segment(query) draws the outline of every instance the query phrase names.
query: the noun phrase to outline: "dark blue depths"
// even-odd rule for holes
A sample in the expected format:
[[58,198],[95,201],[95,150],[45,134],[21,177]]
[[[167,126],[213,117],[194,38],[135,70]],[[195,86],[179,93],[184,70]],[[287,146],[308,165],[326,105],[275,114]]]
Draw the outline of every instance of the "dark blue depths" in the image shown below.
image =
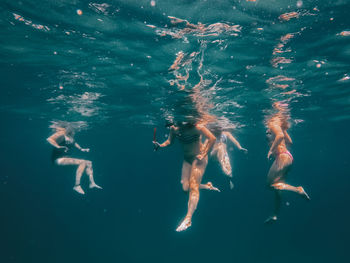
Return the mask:
[[1,237],[4,262],[146,262],[209,261],[213,260],[235,262],[291,262],[295,261],[346,262],[349,230],[348,193],[349,182],[348,173],[347,148],[338,137],[338,132],[349,128],[343,122],[316,133],[309,131],[291,133],[296,138],[294,148],[295,164],[290,174],[290,182],[304,185],[311,195],[312,201],[307,203],[297,196],[286,194],[283,200],[289,202],[290,206],[283,206],[280,220],[276,225],[263,226],[263,221],[272,209],[272,194],[264,186],[269,163],[265,160],[266,148],[263,136],[248,131],[242,139],[250,152],[246,157],[233,152],[235,190],[230,191],[228,183],[220,172],[215,162],[210,162],[204,180],[212,180],[222,189],[223,193],[202,192],[198,209],[193,220],[193,225],[186,233],[176,233],[175,228],[186,211],[187,195],[182,193],[180,184],[181,152],[178,144],[163,152],[153,153],[150,142],[152,130],[138,127],[121,128],[110,124],[89,131],[78,136],[80,142],[93,148],[88,157],[93,161],[97,182],[104,187],[104,191],[90,191],[83,198],[72,191],[74,169],[51,166],[48,156],[49,146],[43,142],[46,135],[46,123],[40,120],[31,120],[10,114],[3,117],[4,127],[1,138],[2,152],[6,154],[6,158],[2,157],[2,175],[1,194],[2,220]]

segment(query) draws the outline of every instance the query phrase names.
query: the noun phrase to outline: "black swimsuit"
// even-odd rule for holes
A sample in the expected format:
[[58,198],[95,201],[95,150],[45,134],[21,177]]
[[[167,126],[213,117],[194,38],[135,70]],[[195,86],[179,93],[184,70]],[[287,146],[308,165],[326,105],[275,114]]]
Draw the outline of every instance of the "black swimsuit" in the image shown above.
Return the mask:
[[[180,142],[184,144],[190,144],[196,142],[198,142],[200,138],[200,134],[198,131],[198,133],[187,135],[186,133],[185,135],[180,133],[181,132],[177,132],[176,135]],[[185,161],[189,163],[191,165],[196,158],[196,156],[184,156]]]
[[176,135],[180,142],[184,144],[189,144],[195,142],[197,142],[199,140],[200,136],[200,134],[184,135],[180,134],[182,133],[177,133],[177,135]]
[[[51,159],[52,163],[56,163],[56,160],[60,158],[67,157],[67,152],[65,152],[65,148],[58,148],[54,147],[53,151],[52,149]],[[72,143],[67,142],[64,138],[64,141],[58,145],[60,146],[64,146],[68,147],[68,152],[69,152],[72,146]]]

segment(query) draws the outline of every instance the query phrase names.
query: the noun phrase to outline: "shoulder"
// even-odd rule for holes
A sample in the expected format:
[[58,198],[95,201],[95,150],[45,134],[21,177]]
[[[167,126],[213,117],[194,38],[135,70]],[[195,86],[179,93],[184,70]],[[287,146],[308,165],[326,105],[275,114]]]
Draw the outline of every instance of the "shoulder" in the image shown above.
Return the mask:
[[205,127],[206,126],[200,123],[196,124],[195,127],[199,130],[208,129]]
[[49,137],[53,138],[59,138],[65,135],[65,132],[63,131],[58,131],[56,132]]
[[171,127],[170,125],[170,130],[171,132],[175,132],[179,129],[175,126],[173,125]]

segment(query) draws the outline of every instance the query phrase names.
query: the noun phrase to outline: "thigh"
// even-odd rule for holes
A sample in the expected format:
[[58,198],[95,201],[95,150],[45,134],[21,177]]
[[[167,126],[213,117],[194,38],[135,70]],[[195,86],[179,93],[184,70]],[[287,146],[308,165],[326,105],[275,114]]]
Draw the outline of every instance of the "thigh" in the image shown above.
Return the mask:
[[286,178],[286,176],[291,167],[291,163],[292,164],[289,160],[287,160],[280,158],[276,158],[269,171],[268,176],[268,184],[271,184],[269,185],[279,182],[284,182]]
[[191,173],[190,178],[190,182],[191,184],[195,183],[199,185],[200,184],[204,173],[208,162],[208,158],[206,155],[206,157],[201,160],[202,161],[196,160],[194,161],[192,165]]
[[59,158],[56,160],[56,164],[61,165],[79,165],[86,161],[82,159],[71,158],[65,157],[61,158]]
[[220,143],[217,148],[217,155],[219,160],[223,158],[225,155],[226,151],[226,147],[223,147],[225,146],[221,143]]
[[191,171],[191,169],[192,165],[185,161],[183,161],[182,171],[181,180],[182,183],[189,182]]

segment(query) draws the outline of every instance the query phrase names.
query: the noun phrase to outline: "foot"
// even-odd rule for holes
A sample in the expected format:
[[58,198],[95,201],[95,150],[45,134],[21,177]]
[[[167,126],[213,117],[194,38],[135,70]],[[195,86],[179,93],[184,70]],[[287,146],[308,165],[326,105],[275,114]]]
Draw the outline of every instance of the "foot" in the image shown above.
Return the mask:
[[230,179],[230,189],[232,190],[234,187],[234,185]]
[[265,220],[264,224],[269,224],[273,223],[277,221],[277,216],[271,216]]
[[304,187],[298,187],[299,193],[300,194],[306,199],[309,200],[311,200],[309,196],[305,191],[303,188]]
[[90,183],[89,188],[92,189],[93,188],[102,189],[102,187],[101,187],[95,183]]
[[211,190],[220,192],[221,191],[217,188],[213,186],[211,182],[209,182],[206,184],[205,185],[209,191],[210,190]]
[[187,217],[185,217],[185,218],[182,222],[178,227],[176,230],[178,232],[184,231],[185,230],[191,226],[191,218]]
[[73,191],[74,190],[80,194],[84,195],[85,193],[81,187],[80,185],[76,185],[73,187]]

